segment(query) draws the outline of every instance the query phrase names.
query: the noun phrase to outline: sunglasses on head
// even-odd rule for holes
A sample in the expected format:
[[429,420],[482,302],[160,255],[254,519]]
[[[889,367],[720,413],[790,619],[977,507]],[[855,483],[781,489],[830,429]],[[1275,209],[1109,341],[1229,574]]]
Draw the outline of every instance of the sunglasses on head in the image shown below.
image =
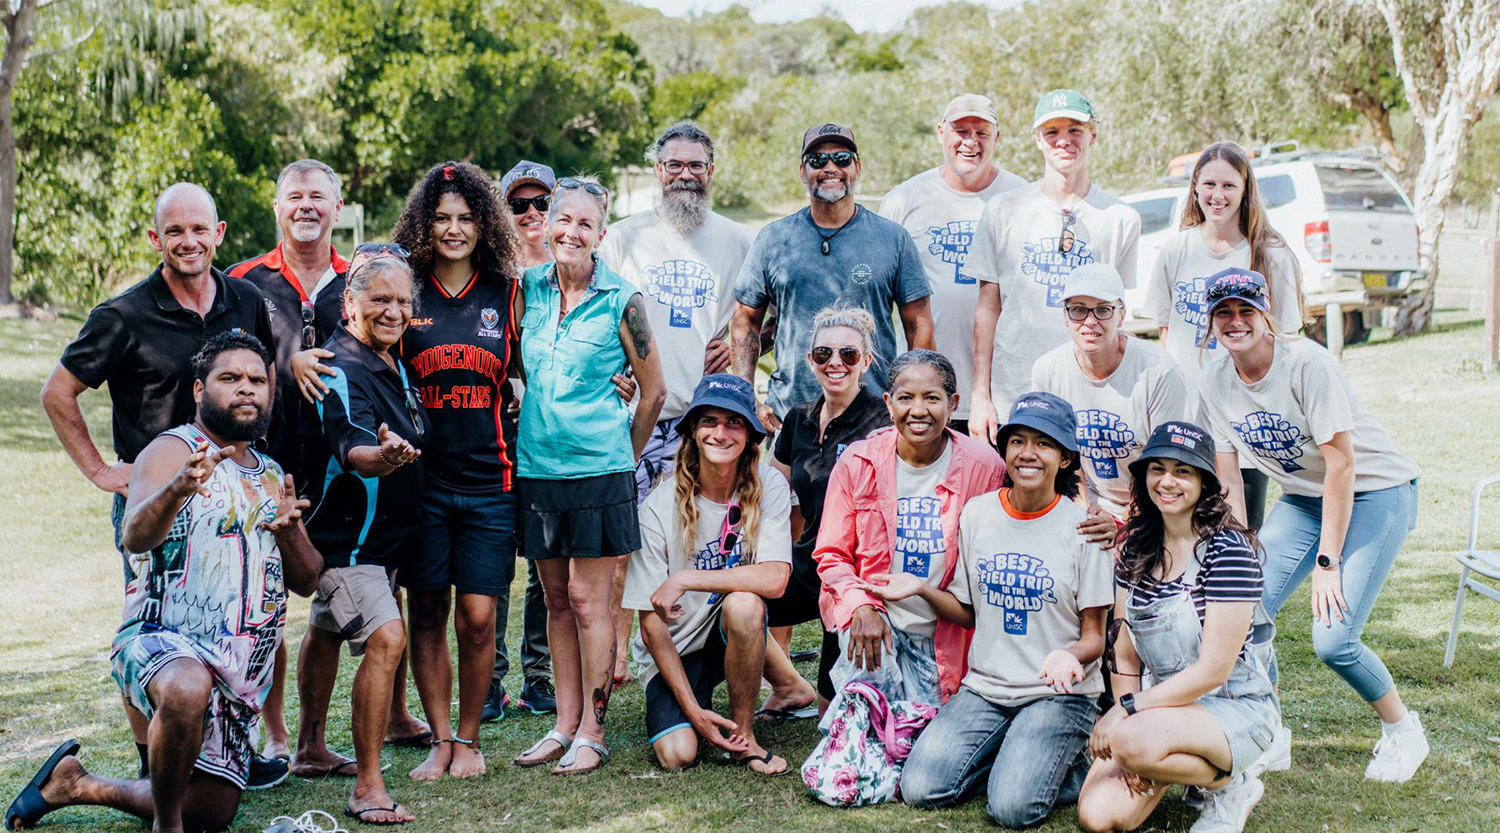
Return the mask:
[[1257,299],[1263,297],[1264,291],[1262,287],[1254,283],[1247,282],[1243,283],[1223,283],[1209,289],[1206,294],[1206,301],[1211,303],[1231,297],[1236,297],[1250,299]]
[[1083,305],[1069,305],[1065,307],[1066,312],[1069,319],[1076,322],[1084,322],[1091,313],[1097,321],[1102,322],[1110,320],[1117,308],[1110,304],[1104,304],[1096,307],[1090,307]]
[[603,198],[608,200],[609,190],[597,182],[589,182],[573,177],[566,177],[557,181],[554,193],[558,190],[570,190],[581,189],[592,195]]
[[1062,253],[1071,252],[1076,239],[1071,227],[1076,223],[1076,216],[1072,211],[1064,209],[1062,213],[1062,225],[1057,244],[1057,251]]
[[841,347],[837,349],[827,346],[817,346],[810,351],[810,356],[814,364],[821,366],[826,364],[832,359],[836,352],[842,363],[847,366],[854,366],[861,360],[862,354],[859,349],[852,347]]
[[524,197],[509,197],[506,201],[513,215],[519,216],[524,214],[533,206],[537,211],[545,213],[549,209],[550,203],[550,195],[545,194],[528,198]]
[[303,349],[311,349],[317,345],[317,335],[315,325],[315,311],[314,302],[305,299],[301,304],[301,319],[302,323],[301,342]]
[[410,251],[404,246],[394,243],[365,243],[356,247],[350,261],[348,274],[352,276],[363,266],[373,260],[389,257],[405,261],[410,257]]
[[843,150],[832,152],[817,152],[803,154],[803,164],[814,170],[823,169],[831,160],[839,169],[847,168],[857,160],[857,154],[852,151]]

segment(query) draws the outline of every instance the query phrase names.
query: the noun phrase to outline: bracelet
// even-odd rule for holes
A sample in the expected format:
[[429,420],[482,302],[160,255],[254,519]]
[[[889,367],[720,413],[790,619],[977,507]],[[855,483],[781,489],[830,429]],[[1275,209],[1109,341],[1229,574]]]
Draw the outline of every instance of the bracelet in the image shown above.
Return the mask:
[[382,461],[394,468],[398,468],[405,464],[404,462],[397,460],[391,460],[387,455],[385,449],[382,448],[380,455]]

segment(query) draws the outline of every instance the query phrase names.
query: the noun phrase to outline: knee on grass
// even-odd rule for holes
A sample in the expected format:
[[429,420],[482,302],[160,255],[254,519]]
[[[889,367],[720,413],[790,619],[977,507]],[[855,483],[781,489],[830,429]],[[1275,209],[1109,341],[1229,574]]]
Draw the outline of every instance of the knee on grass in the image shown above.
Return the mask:
[[1051,805],[1031,797],[1010,796],[992,791],[987,798],[987,813],[996,824],[1011,829],[1022,829],[1036,826],[1045,821],[1052,809]]
[[1124,814],[1119,806],[1097,794],[1084,793],[1080,798],[1077,808],[1079,824],[1088,833],[1122,833],[1131,829],[1130,820]]
[[668,734],[652,744],[652,749],[662,769],[671,771],[684,769],[696,763],[698,751],[698,737],[696,731],[690,727],[684,727]]

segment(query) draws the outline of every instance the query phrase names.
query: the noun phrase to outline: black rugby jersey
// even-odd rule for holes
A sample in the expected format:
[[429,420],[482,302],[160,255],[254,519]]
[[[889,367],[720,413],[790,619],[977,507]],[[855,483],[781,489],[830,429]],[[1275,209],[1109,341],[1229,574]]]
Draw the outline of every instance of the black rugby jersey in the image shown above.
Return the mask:
[[412,384],[419,389],[434,431],[425,446],[423,460],[428,482],[460,494],[483,494],[511,491],[514,478],[516,423],[507,410],[513,394],[506,375],[519,333],[510,315],[519,284],[513,280],[501,285],[475,274],[460,292],[450,295],[432,275],[423,284],[421,312],[413,317],[400,345],[400,354],[413,370]]

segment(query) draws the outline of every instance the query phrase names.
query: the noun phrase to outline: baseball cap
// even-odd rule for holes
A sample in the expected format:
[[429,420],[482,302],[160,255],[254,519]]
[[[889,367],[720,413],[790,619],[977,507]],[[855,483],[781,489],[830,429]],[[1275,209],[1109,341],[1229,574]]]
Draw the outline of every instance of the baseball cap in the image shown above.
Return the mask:
[[990,99],[980,94],[966,93],[956,97],[947,105],[942,118],[942,123],[950,123],[966,117],[976,117],[998,126],[998,112]]
[[1087,296],[1110,302],[1122,302],[1124,290],[1122,279],[1116,268],[1111,264],[1096,261],[1075,267],[1065,280],[1062,297],[1063,301],[1076,296]]
[[556,188],[556,179],[553,169],[547,165],[523,159],[507,172],[502,179],[500,188],[502,199],[508,199],[513,189],[521,184],[537,184],[550,194]]
[[765,438],[766,432],[756,415],[756,403],[754,390],[749,382],[735,375],[722,373],[706,375],[698,383],[688,408],[675,427],[684,438],[690,438],[699,409],[707,407],[717,407],[743,417],[755,443]]
[[844,146],[857,153],[858,149],[852,131],[847,127],[834,123],[823,123],[808,129],[803,136],[801,153],[806,154],[816,145],[826,142],[833,142]]
[[1039,100],[1035,110],[1033,126],[1033,131],[1052,118],[1068,118],[1079,122],[1090,123],[1096,120],[1092,104],[1079,92],[1069,89],[1057,89],[1044,94]]
[[1003,449],[1004,439],[1009,432],[1019,427],[1028,427],[1047,435],[1068,450],[1076,453],[1078,449],[1076,436],[1077,422],[1074,409],[1068,402],[1051,393],[1037,391],[1023,394],[1012,405],[1007,423],[1001,427],[997,435]]
[[1188,464],[1210,473],[1215,473],[1215,443],[1206,431],[1193,423],[1185,421],[1169,421],[1158,426],[1153,430],[1139,458],[1129,465],[1132,476],[1138,479],[1144,476],[1144,470],[1150,459],[1170,459]]
[[[1269,305],[1267,295],[1267,283],[1263,275],[1253,270],[1230,267],[1212,275],[1207,280],[1204,299],[1206,305],[1205,316],[1211,317],[1215,308],[1224,301],[1231,298],[1236,298],[1263,312],[1269,312]],[[1208,338],[1212,330],[1211,325],[1204,334],[1204,340]]]

